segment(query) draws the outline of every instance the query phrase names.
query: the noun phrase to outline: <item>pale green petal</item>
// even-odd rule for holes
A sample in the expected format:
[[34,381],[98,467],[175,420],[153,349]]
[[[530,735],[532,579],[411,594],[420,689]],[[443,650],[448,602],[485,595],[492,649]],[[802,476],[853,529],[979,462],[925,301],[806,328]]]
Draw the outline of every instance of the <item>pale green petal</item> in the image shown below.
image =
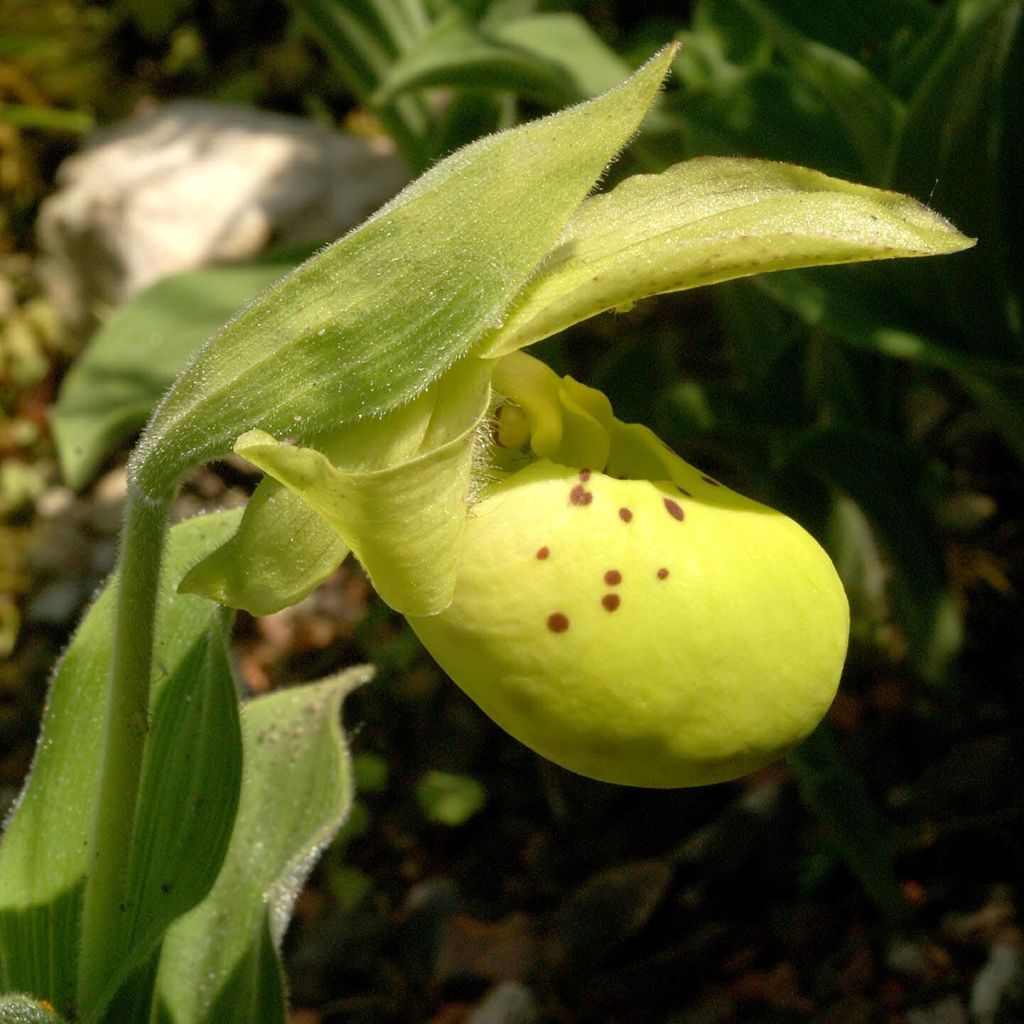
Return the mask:
[[[182,593],[196,593],[255,615],[269,614],[296,603],[323,582],[342,562],[350,550],[336,529],[297,491],[290,490],[270,476],[259,484],[233,537],[192,569],[179,587]],[[335,468],[349,474],[370,474],[418,458],[463,433],[478,420],[487,369],[476,359],[464,361],[408,404],[379,419],[370,419],[347,425],[319,442],[319,447]]]
[[304,499],[271,478],[265,478],[257,487],[245,510],[236,533],[186,574],[179,587],[179,593],[197,594],[256,615],[267,615],[297,603],[330,576],[347,557],[349,549],[331,526],[308,505]]
[[505,322],[482,349],[490,357],[512,352],[605,310],[629,304],[644,297],[774,270],[886,258],[920,256],[957,252],[973,244],[944,219],[907,196],[838,180],[805,168],[760,160],[705,157],[680,163],[657,175],[639,175],[629,178],[611,192],[587,199],[573,216],[541,270],[525,289]]
[[[420,404],[418,418],[422,426],[422,453],[389,468],[363,471],[337,467],[323,452],[282,443],[262,431],[253,431],[239,438],[235,450],[303,499],[359,557],[381,597],[397,610],[413,614],[432,614],[444,608],[451,598],[470,493],[475,432],[487,410],[489,366],[474,359],[446,376],[436,389],[433,402]],[[387,430],[386,425],[376,423],[376,430]]]

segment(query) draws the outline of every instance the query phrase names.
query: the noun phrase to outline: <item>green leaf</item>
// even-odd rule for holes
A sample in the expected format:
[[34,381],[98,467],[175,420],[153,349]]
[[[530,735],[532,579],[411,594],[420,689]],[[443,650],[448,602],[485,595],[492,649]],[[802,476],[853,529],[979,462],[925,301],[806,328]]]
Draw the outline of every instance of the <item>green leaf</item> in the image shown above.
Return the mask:
[[574,92],[580,97],[596,95],[612,87],[630,73],[630,67],[612,48],[607,45],[581,16],[568,12],[551,12],[515,19],[489,27],[489,34],[496,40],[506,43],[564,70],[570,78]]
[[0,107],[0,123],[6,123],[22,128],[82,135],[92,130],[95,126],[95,120],[92,114],[84,111],[66,110],[43,106],[5,102]]
[[112,994],[131,970],[152,951],[170,923],[197,904],[215,883],[230,839],[242,779],[242,749],[237,695],[219,610],[211,604],[207,633],[197,638],[159,694],[146,746],[126,900],[125,923],[118,970],[108,979],[107,992]]
[[1009,449],[1024,463],[1024,366],[1017,360],[980,355],[953,346],[964,341],[955,334],[939,338],[929,333],[934,325],[902,307],[904,298],[897,290],[897,283],[887,274],[863,273],[841,280],[826,281],[822,275],[812,270],[757,279],[755,286],[779,304],[797,314],[806,323],[843,343],[951,373],[985,412]]
[[[374,98],[375,104],[384,104],[404,93],[431,87],[450,86],[511,92],[528,96],[550,105],[559,105],[580,98],[572,78],[562,66],[520,47],[503,42],[474,26],[458,10],[452,10],[434,24],[429,32],[391,66]],[[619,74],[611,84],[615,84],[624,77]]]
[[775,15],[806,36],[862,60],[865,54],[875,56],[877,51],[891,48],[895,40],[926,30],[936,15],[935,9],[925,0],[832,0],[827,4],[809,4],[800,0],[772,0],[771,9]]
[[61,1024],[62,1019],[45,1006],[26,996],[20,995],[5,995],[0,997],[0,1024]]
[[[430,29],[427,12],[418,0],[397,3],[392,0],[291,0],[291,6],[303,16],[326,51],[334,69],[353,93],[363,102],[372,105],[374,91],[400,53],[415,44],[416,39]],[[420,170],[424,166],[423,138],[429,129],[430,114],[420,97],[401,97],[394,104],[374,105],[374,111],[398,146],[411,169]]]
[[833,111],[858,154],[863,174],[876,183],[882,180],[895,137],[903,115],[902,105],[870,71],[852,57],[806,37],[788,25],[766,5],[756,0],[739,0],[742,6],[757,22],[768,37],[784,55],[798,77],[817,91]]
[[155,988],[159,949],[154,947],[147,956],[120,985],[110,1002],[104,1007],[99,1018],[101,1024],[122,1024],[127,1021],[149,1021]]
[[620,87],[591,102],[472,144],[431,169],[364,225],[312,259],[244,311],[209,342],[159,406],[140,445],[132,471],[145,493],[162,494],[188,466],[228,451],[237,437],[251,428],[309,440],[341,423],[381,414],[410,400],[493,328],[605,166],[637,128],[658,89],[674,52],[669,47]]
[[956,5],[958,28],[908,104],[907,120],[892,162],[889,184],[934,204],[982,242],[975,251],[954,265],[934,266],[926,274],[902,268],[900,287],[918,306],[962,335],[964,349],[980,354],[1021,357],[1020,261],[1012,258],[1020,249],[1013,222],[1020,224],[1019,165],[1008,157],[1021,136],[1021,93],[1013,84],[1021,80],[1021,51],[1024,46],[1024,4],[1018,0],[971,0]]
[[717,38],[695,32],[684,35],[684,44],[675,66],[684,87],[667,100],[671,112],[678,123],[687,153],[732,156],[736,153],[812,166],[838,176],[856,177],[860,163],[834,112],[811,86],[797,77],[790,68],[755,57],[739,64],[731,63]]
[[416,798],[428,821],[456,828],[463,824],[482,809],[486,802],[486,791],[480,781],[468,776],[435,771],[430,771],[423,776],[416,785]]
[[867,517],[890,561],[892,574],[891,591],[897,617],[907,635],[919,672],[930,680],[939,681],[950,658],[957,652],[962,638],[959,615],[947,587],[943,549],[923,489],[923,468],[913,453],[887,435],[875,431],[838,425],[809,431],[786,447],[784,463],[807,472],[854,499]]
[[242,732],[246,772],[232,839],[218,880],[205,901],[170,927],[164,942],[158,980],[159,1020],[168,1024],[245,1024],[284,1021],[282,989],[276,954],[296,896],[318,854],[343,821],[353,798],[349,759],[339,720],[340,703],[353,688],[371,677],[368,668],[356,668],[320,683],[281,690],[249,702],[242,710]]
[[[71,1007],[76,979],[77,933],[87,849],[100,767],[104,701],[113,627],[114,593],[109,585],[81,623],[53,678],[36,755],[28,782],[0,843],[0,989],[25,991],[46,999],[64,1013]],[[210,604],[200,598],[176,596],[175,588],[186,567],[228,538],[240,518],[233,512],[193,519],[172,529],[166,553],[158,612],[157,641],[159,663],[153,675],[157,689],[177,668],[209,626]]]
[[[351,468],[337,466],[321,451],[280,443],[264,432],[254,431],[240,437],[234,450],[303,498],[314,512],[328,522],[362,562],[382,598],[395,609],[408,614],[429,615],[443,610],[450,602],[458,566],[459,547],[469,500],[475,434],[489,403],[489,366],[471,356],[408,406],[381,423],[364,422],[339,435],[334,443],[351,459],[365,445],[365,455]],[[252,542],[256,559],[282,527],[268,521]],[[419,442],[419,448],[399,453],[393,445],[404,438]],[[369,459],[374,452],[381,469],[372,468]],[[390,436],[391,452],[386,454]]]
[[831,178],[808,169],[756,160],[701,157],[675,165],[659,175],[636,175],[609,193],[588,199],[568,223],[558,243],[485,349],[490,357],[514,351],[609,308],[626,306],[643,297],[765,272],[811,265],[956,252],[973,244],[946,221],[908,197]]
[[76,490],[88,483],[108,453],[142,427],[159,399],[204,341],[246,302],[293,267],[297,260],[275,258],[259,263],[217,267],[182,273],[163,279],[121,305],[112,314],[68,372],[49,416],[65,481]]
[[823,724],[786,759],[798,780],[802,797],[828,830],[830,836],[879,912],[894,923],[905,917],[908,909],[902,896],[895,873],[890,849],[885,838],[885,828],[860,776],[844,756],[828,726]]

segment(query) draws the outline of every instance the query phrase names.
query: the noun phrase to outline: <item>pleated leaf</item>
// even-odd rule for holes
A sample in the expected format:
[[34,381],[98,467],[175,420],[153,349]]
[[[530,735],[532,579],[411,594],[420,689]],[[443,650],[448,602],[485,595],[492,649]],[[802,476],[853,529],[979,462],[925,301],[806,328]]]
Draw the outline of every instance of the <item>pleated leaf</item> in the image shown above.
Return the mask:
[[349,757],[340,724],[340,706],[347,693],[371,677],[368,668],[356,668],[320,683],[285,689],[251,701],[242,710],[242,732],[246,772],[232,839],[217,884],[201,904],[170,927],[164,941],[157,985],[159,1024],[278,1024],[285,1019],[280,965],[276,954],[297,894],[318,855],[346,817],[353,796]]
[[116,972],[107,979],[107,992],[113,994],[124,979],[152,953],[168,925],[204,898],[215,882],[230,839],[242,778],[242,753],[238,700],[218,607],[209,603],[207,633],[197,638],[163,688],[155,705],[152,727],[147,738],[126,897],[123,942]]
[[[113,631],[114,589],[109,585],[81,623],[52,680],[36,756],[26,787],[7,825],[0,848],[0,989],[26,992],[48,1001],[64,1013],[71,1006],[76,982],[78,927],[88,839],[93,820],[102,749],[104,702]],[[240,516],[233,512],[193,519],[172,529],[167,547],[157,617],[158,662],[154,670],[154,707],[166,678],[172,676],[209,627],[210,605],[206,600],[176,595],[175,589],[186,567],[229,538]]]

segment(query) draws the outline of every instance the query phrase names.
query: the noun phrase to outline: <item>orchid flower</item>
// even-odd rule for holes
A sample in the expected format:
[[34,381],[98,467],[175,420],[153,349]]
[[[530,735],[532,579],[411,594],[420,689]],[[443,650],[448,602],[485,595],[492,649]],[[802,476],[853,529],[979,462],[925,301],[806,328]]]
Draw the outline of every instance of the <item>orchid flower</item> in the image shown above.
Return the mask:
[[[845,654],[849,614],[842,586],[826,554],[797,523],[728,489],[673,454],[645,427],[617,421],[604,394],[551,371],[521,350],[583,319],[652,295],[790,267],[950,252],[972,244],[943,219],[907,197],[842,181],[802,168],[756,160],[701,158],[628,179],[610,192],[572,201],[546,178],[537,152],[558,153],[566,181],[579,169],[559,151],[559,140],[596,161],[597,137],[612,126],[623,140],[652,100],[672,53],[665,51],[617,90],[582,106],[461,151],[414,184],[376,218],[322,255],[318,277],[299,269],[292,292],[314,305],[301,308],[304,334],[285,344],[267,335],[265,372],[301,377],[301,387],[263,385],[273,401],[261,410],[256,389],[227,422],[209,380],[240,388],[251,374],[241,342],[280,317],[288,292],[280,292],[214,340],[155,416],[143,452],[211,420],[219,438],[238,425],[234,450],[266,473],[234,537],[187,575],[181,588],[263,615],[300,599],[353,551],[383,599],[402,614],[453,679],[498,723],[547,758],[595,778],[646,786],[691,786],[735,777],[778,757],[812,731],[834,697]],[[494,155],[515,176],[514,156],[552,197],[562,225],[555,233],[533,207],[504,207]],[[329,304],[348,273],[359,292],[363,319]],[[328,389],[343,370],[364,388],[333,395]],[[488,217],[506,247],[480,240]],[[343,356],[340,369],[326,361],[332,343]],[[526,204],[523,180],[507,185]],[[380,263],[389,288],[372,277]]]

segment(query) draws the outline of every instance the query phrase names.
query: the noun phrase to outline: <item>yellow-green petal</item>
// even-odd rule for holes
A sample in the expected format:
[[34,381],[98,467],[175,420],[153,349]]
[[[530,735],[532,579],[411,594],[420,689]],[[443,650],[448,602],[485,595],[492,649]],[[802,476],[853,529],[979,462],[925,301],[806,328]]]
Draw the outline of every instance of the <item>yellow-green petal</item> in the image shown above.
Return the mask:
[[451,600],[470,492],[475,432],[487,410],[489,366],[473,358],[454,368],[398,417],[406,421],[398,432],[393,417],[387,422],[368,421],[338,435],[334,444],[354,457],[357,470],[337,465],[322,451],[283,443],[261,431],[251,431],[238,439],[235,450],[298,496],[327,523],[362,562],[382,598],[395,609],[412,614],[430,614],[444,608]]
[[975,244],[940,216],[907,196],[844,181],[799,166],[752,159],[701,157],[677,164],[657,175],[633,175],[610,192],[589,198],[578,208],[539,271],[521,293],[507,318],[481,350],[492,357],[513,352],[604,310],[627,306],[644,297],[771,271],[826,264],[951,253]]

